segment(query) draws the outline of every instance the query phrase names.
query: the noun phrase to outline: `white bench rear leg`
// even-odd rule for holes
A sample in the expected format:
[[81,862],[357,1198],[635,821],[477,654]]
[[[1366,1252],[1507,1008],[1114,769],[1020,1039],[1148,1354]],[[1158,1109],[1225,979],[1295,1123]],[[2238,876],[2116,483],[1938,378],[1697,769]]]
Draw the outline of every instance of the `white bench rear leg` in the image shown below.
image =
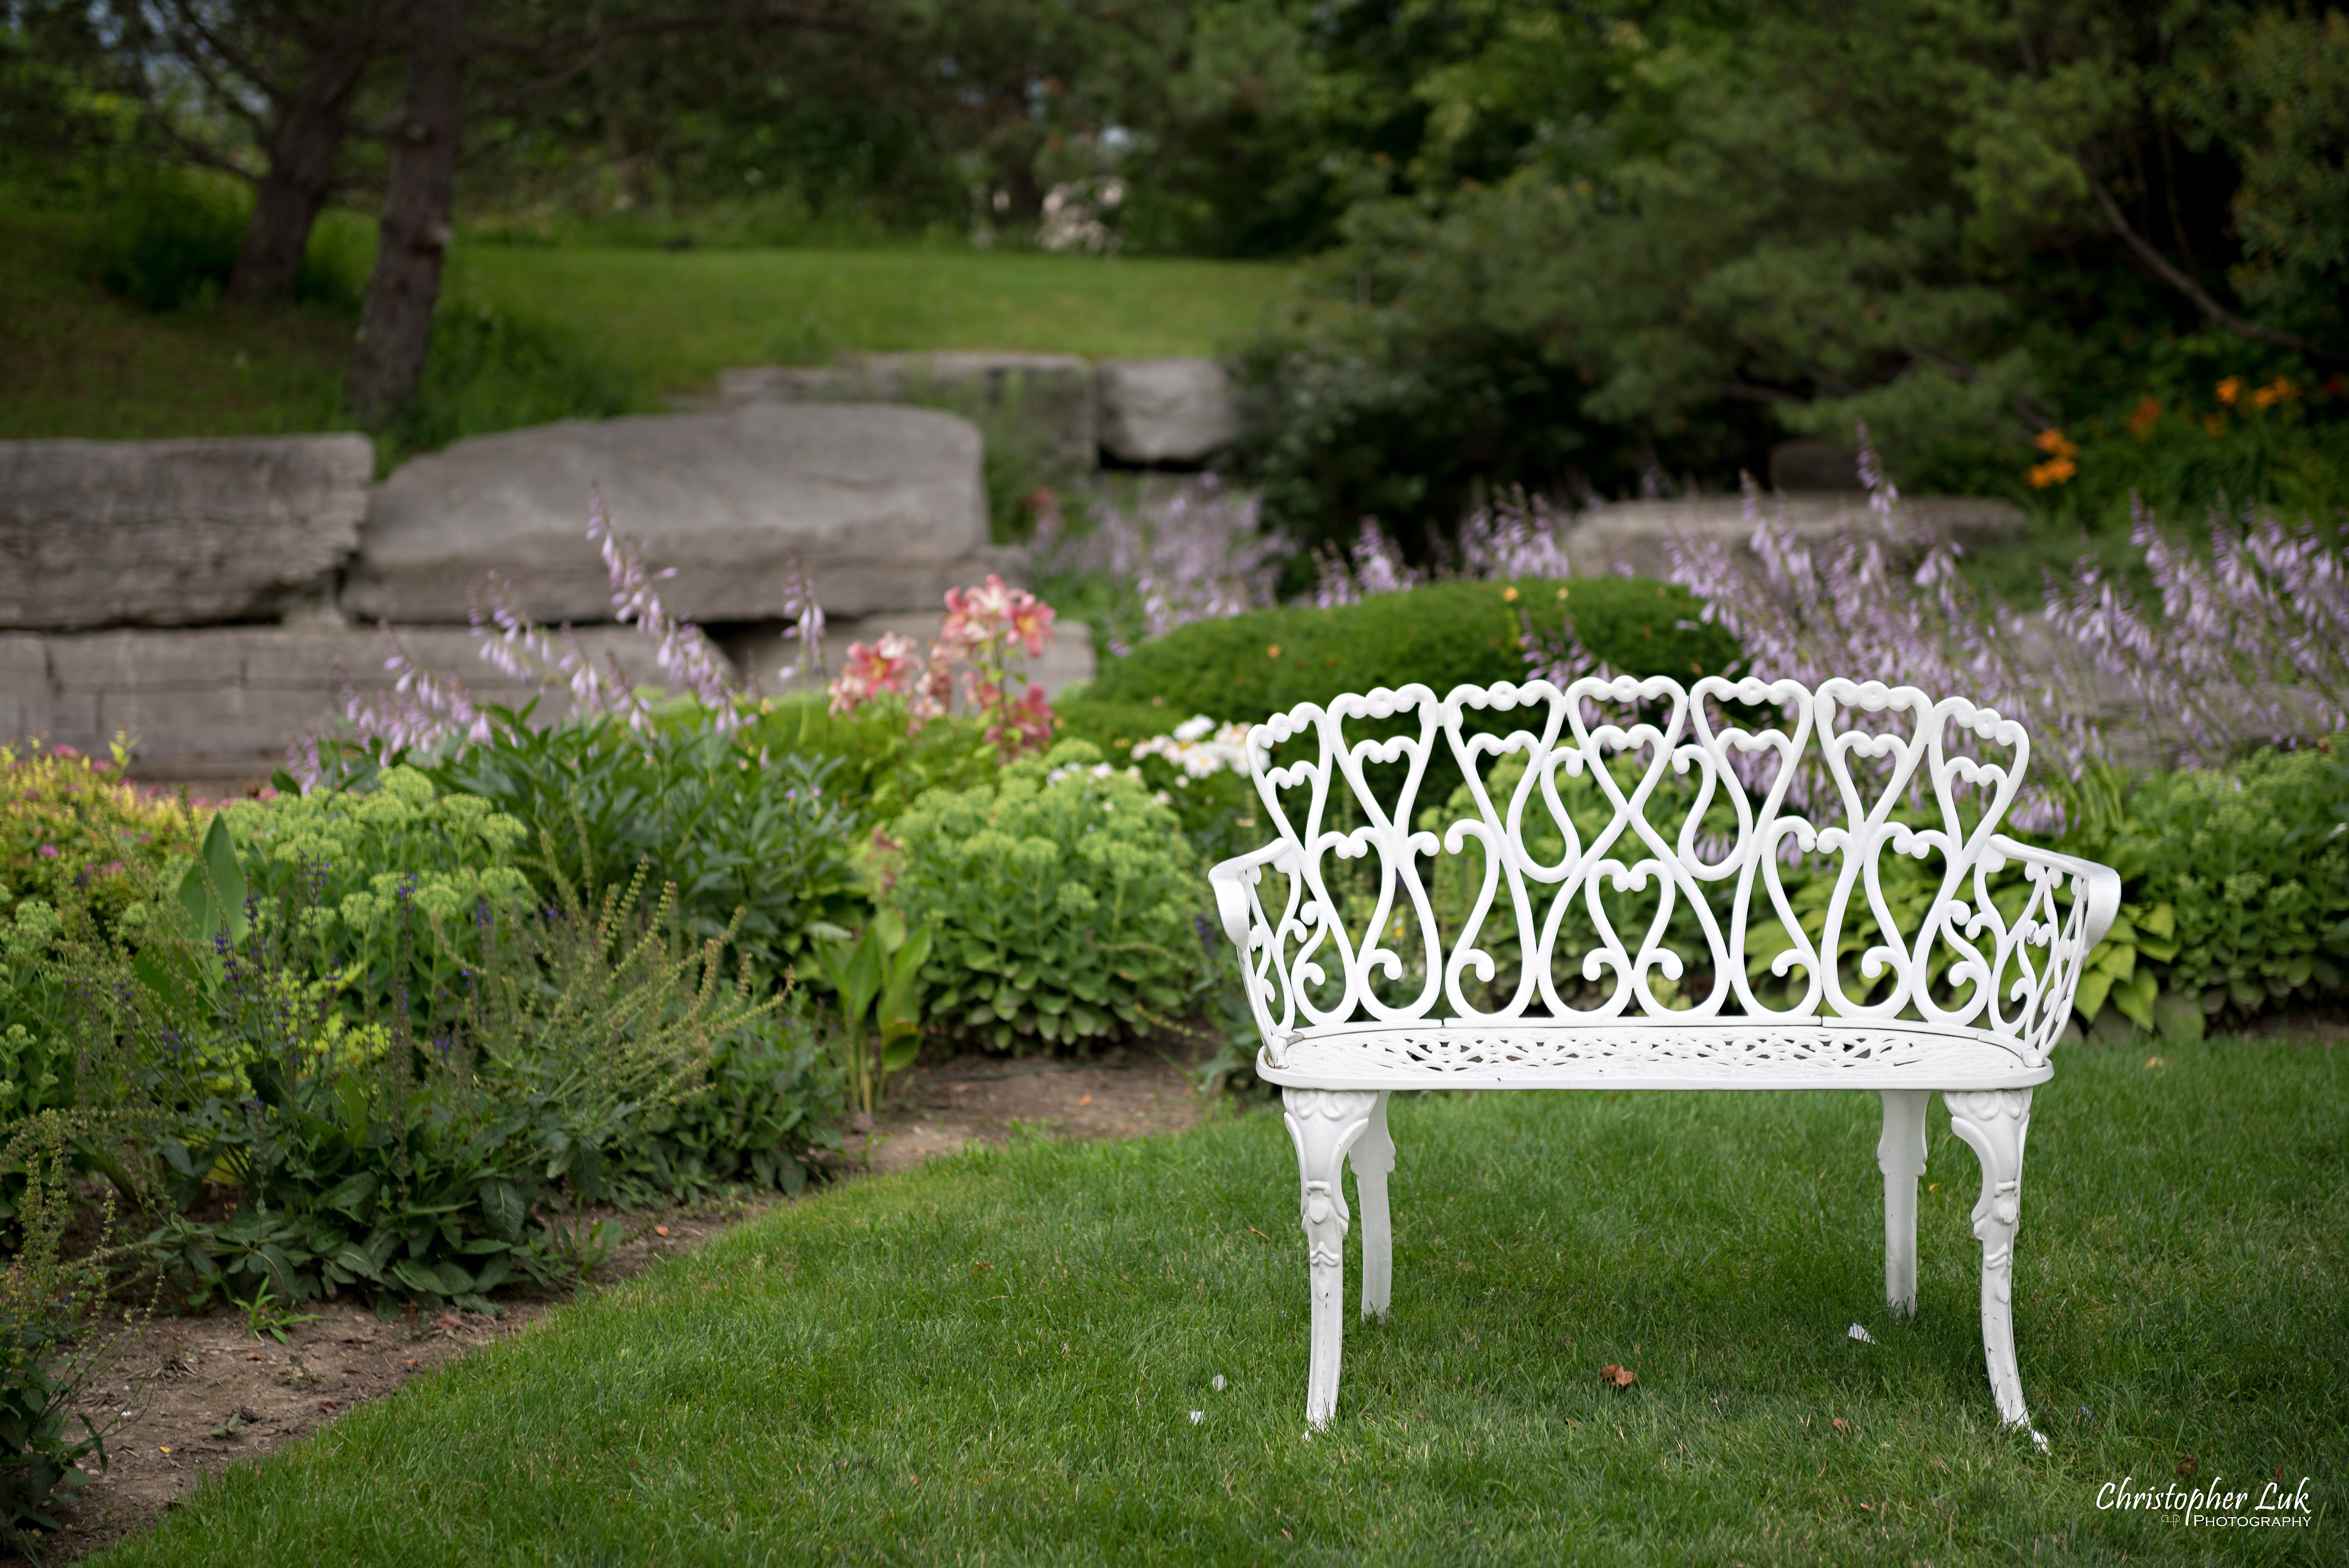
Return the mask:
[[2032,1089],[1943,1092],[1953,1131],[1975,1152],[1982,1171],[1982,1191],[1972,1212],[1972,1229],[1983,1246],[1982,1300],[1983,1337],[1990,1380],[2000,1414],[2007,1426],[2027,1425],[2029,1417],[2021,1387],[2013,1332],[2013,1249],[2020,1215],[2020,1171],[2027,1131]]
[[1311,1339],[1307,1417],[1312,1426],[1326,1426],[1335,1410],[1340,1377],[1342,1338],[1343,1245],[1350,1221],[1343,1193],[1343,1168],[1348,1152],[1371,1125],[1381,1098],[1374,1092],[1285,1088],[1285,1119],[1299,1159],[1301,1222],[1309,1243]]
[[1384,1319],[1390,1308],[1392,1275],[1392,1238],[1387,1177],[1395,1166],[1395,1150],[1387,1127],[1388,1093],[1380,1092],[1369,1126],[1350,1151],[1350,1162],[1354,1174],[1362,1225],[1361,1313],[1364,1317]]
[[1926,1166],[1926,1122],[1931,1090],[1880,1090],[1884,1121],[1877,1156],[1885,1181],[1886,1290],[1890,1309],[1895,1315],[1912,1315],[1916,1310],[1916,1249],[1917,1183]]

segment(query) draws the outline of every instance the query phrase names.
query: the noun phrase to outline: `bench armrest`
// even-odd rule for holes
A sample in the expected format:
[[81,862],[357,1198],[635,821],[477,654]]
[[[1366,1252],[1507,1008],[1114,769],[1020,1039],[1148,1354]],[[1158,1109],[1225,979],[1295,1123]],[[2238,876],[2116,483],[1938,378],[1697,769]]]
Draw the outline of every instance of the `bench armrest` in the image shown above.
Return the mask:
[[1254,880],[1247,874],[1261,867],[1278,862],[1288,854],[1290,847],[1284,841],[1275,841],[1248,853],[1216,864],[1208,872],[1211,888],[1216,898],[1219,920],[1226,934],[1245,960],[1248,948],[1250,905],[1248,884]]
[[2028,863],[2044,865],[2085,881],[2084,895],[2087,905],[2083,934],[2085,949],[2091,951],[2104,939],[2117,917],[2122,897],[2122,881],[2116,871],[2094,861],[2031,845],[2002,834],[1992,837],[1987,847],[1997,855]]

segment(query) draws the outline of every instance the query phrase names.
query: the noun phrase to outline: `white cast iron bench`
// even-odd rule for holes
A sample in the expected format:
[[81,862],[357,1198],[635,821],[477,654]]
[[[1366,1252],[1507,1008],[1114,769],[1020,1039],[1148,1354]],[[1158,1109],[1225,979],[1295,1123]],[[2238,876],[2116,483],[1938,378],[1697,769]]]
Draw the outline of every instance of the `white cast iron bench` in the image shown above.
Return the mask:
[[[1391,1289],[1389,1095],[1421,1089],[1862,1089],[1881,1095],[1887,1295],[1896,1315],[1914,1313],[1916,1202],[1930,1095],[1938,1090],[1982,1171],[1971,1223],[1983,1249],[1980,1305],[1990,1381],[2003,1422],[2028,1425],[2012,1335],[2012,1255],[2031,1099],[2067,1020],[2084,960],[2115,920],[2122,884],[2111,869],[2024,844],[1998,832],[2029,758],[2023,727],[1968,701],[1837,678],[1822,683],[1597,678],[1458,687],[1442,700],[1420,684],[1295,707],[1248,731],[1247,765],[1274,841],[1211,872],[1222,926],[1238,949],[1261,1043],[1257,1073],[1280,1087],[1299,1168],[1312,1306],[1308,1421],[1327,1425],[1340,1382],[1344,1238],[1350,1223],[1340,1164],[1351,1161],[1363,1225],[1361,1311],[1384,1317]],[[1432,831],[1419,789],[1441,758],[1454,765],[1471,808]],[[1833,889],[1809,923],[1788,903],[1784,862],[1804,859]],[[1710,954],[1710,977],[1663,944],[1675,916]],[[1890,897],[1883,883],[1903,871],[1931,896]],[[1505,790],[1486,785],[1512,768],[1523,770]]]

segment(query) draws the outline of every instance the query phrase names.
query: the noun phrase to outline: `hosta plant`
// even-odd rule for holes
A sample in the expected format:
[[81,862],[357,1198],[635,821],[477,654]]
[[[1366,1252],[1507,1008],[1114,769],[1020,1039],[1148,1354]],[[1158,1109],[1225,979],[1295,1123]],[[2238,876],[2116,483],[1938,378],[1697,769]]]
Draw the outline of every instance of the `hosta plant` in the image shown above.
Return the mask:
[[1063,741],[1045,755],[1007,767],[995,785],[927,794],[891,829],[898,848],[880,870],[893,882],[885,897],[915,927],[928,923],[934,945],[923,975],[931,988],[926,1016],[943,1030],[999,1051],[1072,1047],[1142,1032],[1185,1006],[1198,963],[1192,923],[1206,900],[1199,867],[1174,816],[1130,770],[1113,769],[1090,742]]

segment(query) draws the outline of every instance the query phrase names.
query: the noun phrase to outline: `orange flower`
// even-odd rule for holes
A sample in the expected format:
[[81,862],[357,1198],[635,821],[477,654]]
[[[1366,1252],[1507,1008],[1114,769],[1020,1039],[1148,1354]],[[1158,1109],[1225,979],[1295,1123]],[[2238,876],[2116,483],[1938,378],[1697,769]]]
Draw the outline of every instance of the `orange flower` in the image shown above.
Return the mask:
[[2043,489],[2067,481],[2077,472],[2076,464],[2070,456],[2060,456],[2035,466],[2029,470],[2028,479],[2033,489]]
[[2237,376],[2230,376],[2217,383],[2216,393],[2221,403],[2232,407],[2240,397],[2243,388],[2243,378]]
[[2067,459],[2076,455],[2078,447],[2065,438],[2060,428],[2052,427],[2042,431],[2034,439],[2034,446],[2056,460]]
[[2132,433],[2141,443],[2147,440],[2163,410],[2159,397],[2148,396],[2133,411],[2127,421]]
[[2256,408],[2264,409],[2281,402],[2296,397],[2301,393],[2298,386],[2288,378],[2279,376],[2275,380],[2253,392],[2252,400]]

